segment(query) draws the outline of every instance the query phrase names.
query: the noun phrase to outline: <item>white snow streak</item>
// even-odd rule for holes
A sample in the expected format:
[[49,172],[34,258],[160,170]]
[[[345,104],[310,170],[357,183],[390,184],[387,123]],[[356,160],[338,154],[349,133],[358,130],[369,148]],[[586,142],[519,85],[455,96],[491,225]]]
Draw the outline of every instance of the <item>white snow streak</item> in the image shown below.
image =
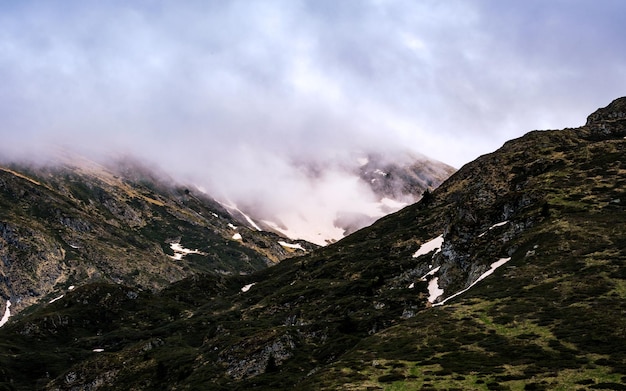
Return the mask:
[[104,349],[100,348],[95,348],[97,349],[94,349],[91,351],[99,353],[100,352],[104,352]]
[[245,285],[245,286],[241,288],[241,292],[242,292],[246,293],[245,292],[249,291],[250,288],[256,284],[257,283],[250,283],[252,284]]
[[59,300],[65,296],[63,294],[49,301],[49,304],[53,303],[58,300]]
[[440,266],[438,266],[430,271],[421,278],[421,280],[426,280],[426,277],[433,275],[440,270]]
[[236,230],[237,228],[236,226],[231,223],[228,223],[228,226],[232,229]]
[[1,327],[8,321],[10,316],[11,316],[10,309],[11,303],[9,299],[8,301],[7,299],[5,312],[2,318],[1,320],[0,318],[0,327]]
[[244,213],[239,210],[239,211],[244,217],[250,225],[258,231],[263,231],[248,215]]
[[[246,220],[250,225],[258,231],[262,231],[262,229],[246,214],[239,209],[235,204],[230,201],[226,201],[228,202],[220,202],[221,204],[227,208],[240,213]],[[231,225],[233,224],[228,225],[232,227],[231,228],[235,229],[237,228]]]
[[486,231],[479,235],[478,237],[481,237],[485,235],[488,231],[493,229],[507,224],[509,222],[507,221],[502,221],[504,222],[497,223],[493,225]]
[[242,240],[242,235],[239,233],[235,233],[232,237],[233,240]]
[[307,251],[300,245],[302,244],[295,244],[289,243],[282,241],[278,241],[278,242],[281,246],[293,249],[298,249],[303,251]]
[[432,305],[436,306],[443,305],[447,301],[467,291],[480,281],[492,274],[496,269],[510,260],[512,258],[502,258],[496,262],[492,263],[490,269],[483,273],[480,277],[464,290],[460,291],[438,303]]
[[421,246],[412,257],[415,258],[419,257],[419,256],[427,254],[434,250],[438,250],[436,251],[439,252],[444,240],[442,235],[441,235],[437,237],[421,245]]

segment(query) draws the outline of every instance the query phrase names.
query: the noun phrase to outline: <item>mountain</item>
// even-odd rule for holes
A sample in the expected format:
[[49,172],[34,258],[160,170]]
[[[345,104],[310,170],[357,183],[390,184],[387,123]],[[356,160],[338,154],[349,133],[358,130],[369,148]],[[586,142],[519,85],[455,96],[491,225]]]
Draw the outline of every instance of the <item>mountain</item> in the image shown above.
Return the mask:
[[50,166],[0,165],[0,299],[2,309],[9,298],[13,314],[41,300],[57,298],[74,286],[96,281],[122,284],[146,290],[160,289],[174,282],[197,273],[235,274],[250,273],[316,246],[303,241],[294,242],[276,234],[249,229],[241,225],[220,204],[196,189],[180,186],[164,175],[130,160],[120,161],[109,168],[73,156],[65,162]]
[[347,153],[348,157],[332,159],[322,161],[309,158],[291,162],[301,175],[299,181],[303,182],[310,194],[310,198],[302,199],[296,204],[269,212],[263,208],[263,202],[226,205],[230,212],[241,217],[241,222],[255,228],[278,233],[294,239],[302,239],[321,245],[332,243],[372,223],[379,218],[402,208],[419,200],[424,191],[434,189],[456,171],[453,167],[425,156],[401,150],[383,150],[377,151],[363,151]]
[[626,98],[621,98],[591,115],[581,128],[531,132],[469,163],[417,203],[383,218],[335,243],[248,275],[193,275],[156,292],[115,284],[96,283],[82,285],[51,304],[37,306],[13,318],[0,329],[0,387],[19,390],[208,389],[393,390],[530,390],[567,389],[618,390],[626,388],[626,175]]

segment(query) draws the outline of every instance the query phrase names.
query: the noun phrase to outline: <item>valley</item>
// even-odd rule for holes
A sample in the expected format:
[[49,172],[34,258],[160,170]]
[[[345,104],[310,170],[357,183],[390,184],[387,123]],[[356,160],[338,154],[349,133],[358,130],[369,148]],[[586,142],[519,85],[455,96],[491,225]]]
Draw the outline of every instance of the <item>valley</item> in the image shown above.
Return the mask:
[[[38,258],[28,258],[32,269],[21,284],[32,287],[40,276],[58,279],[63,287],[13,317],[0,328],[0,387],[10,390],[210,389],[214,390],[281,389],[318,390],[626,390],[626,148],[626,98],[619,98],[588,116],[587,123],[577,128],[531,132],[463,166],[434,190],[425,192],[419,201],[386,216],[323,248],[245,227],[216,205],[180,188],[167,199],[153,187],[133,187],[136,196],[126,203],[101,197],[101,204],[94,203],[95,189],[73,190],[73,202],[93,209],[107,225],[85,220],[69,201],[57,201],[59,188],[44,176],[22,173],[27,179],[3,172],[3,210],[13,211],[1,228],[5,258],[26,246],[46,255],[46,273],[37,273]],[[97,253],[107,249],[88,240],[95,232],[124,249],[108,253],[112,266],[80,250],[91,244]],[[181,257],[179,269],[152,263],[151,251]],[[70,290],[77,280],[65,277],[64,268],[86,275],[107,272],[110,277],[83,281]],[[142,261],[138,254],[146,254],[138,276],[124,279],[130,263]],[[29,199],[42,192],[54,203],[43,209]],[[199,262],[197,252],[216,255],[210,268]],[[38,232],[50,232],[54,240],[40,240]],[[141,204],[136,209],[123,207],[132,201]],[[159,289],[147,289],[155,280],[161,282]],[[14,295],[5,284],[3,297]],[[206,243],[221,243],[219,251]]]

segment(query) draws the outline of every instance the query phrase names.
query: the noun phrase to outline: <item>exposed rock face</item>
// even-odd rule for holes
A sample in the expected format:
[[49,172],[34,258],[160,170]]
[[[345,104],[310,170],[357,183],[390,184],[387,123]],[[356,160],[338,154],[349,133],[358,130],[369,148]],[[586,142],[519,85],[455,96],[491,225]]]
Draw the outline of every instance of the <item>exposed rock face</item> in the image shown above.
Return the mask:
[[604,108],[600,108],[590,115],[588,116],[586,124],[594,137],[608,138],[613,137],[626,137],[626,96],[615,100]]
[[386,198],[400,202],[414,203],[420,199],[424,191],[435,189],[456,171],[453,167],[422,156],[418,156],[407,153],[398,153],[391,157],[380,154],[369,153],[366,158],[367,162],[358,168],[359,177],[368,184],[379,199]]
[[240,344],[231,347],[222,352],[220,361],[224,362],[227,365],[226,374],[234,379],[239,380],[256,376],[264,373],[269,370],[276,370],[278,366],[288,359],[292,357],[292,352],[295,347],[294,339],[287,335],[282,336],[265,341],[264,345],[257,349],[257,347],[261,341],[256,340],[249,344],[256,350],[250,352],[246,349],[249,345],[245,343]]
[[6,300],[12,299],[12,313],[16,313],[21,309],[35,302],[42,296],[50,292],[52,287],[65,280],[68,267],[63,261],[65,257],[65,252],[58,242],[48,240],[46,236],[39,232],[26,227],[20,227],[4,222],[0,222],[0,258],[2,262],[0,269],[0,275],[3,282],[0,286],[0,297]]

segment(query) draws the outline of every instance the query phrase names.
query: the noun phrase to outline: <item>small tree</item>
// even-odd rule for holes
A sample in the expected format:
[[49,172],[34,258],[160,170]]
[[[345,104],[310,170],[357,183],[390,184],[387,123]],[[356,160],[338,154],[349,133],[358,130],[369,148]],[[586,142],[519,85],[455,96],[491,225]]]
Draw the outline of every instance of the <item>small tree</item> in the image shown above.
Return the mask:
[[422,193],[422,197],[421,201],[423,205],[427,205],[431,203],[433,198],[432,194],[428,188]]
[[270,353],[266,366],[265,373],[270,373],[277,372],[278,370],[278,366],[277,364],[274,356],[273,353]]

